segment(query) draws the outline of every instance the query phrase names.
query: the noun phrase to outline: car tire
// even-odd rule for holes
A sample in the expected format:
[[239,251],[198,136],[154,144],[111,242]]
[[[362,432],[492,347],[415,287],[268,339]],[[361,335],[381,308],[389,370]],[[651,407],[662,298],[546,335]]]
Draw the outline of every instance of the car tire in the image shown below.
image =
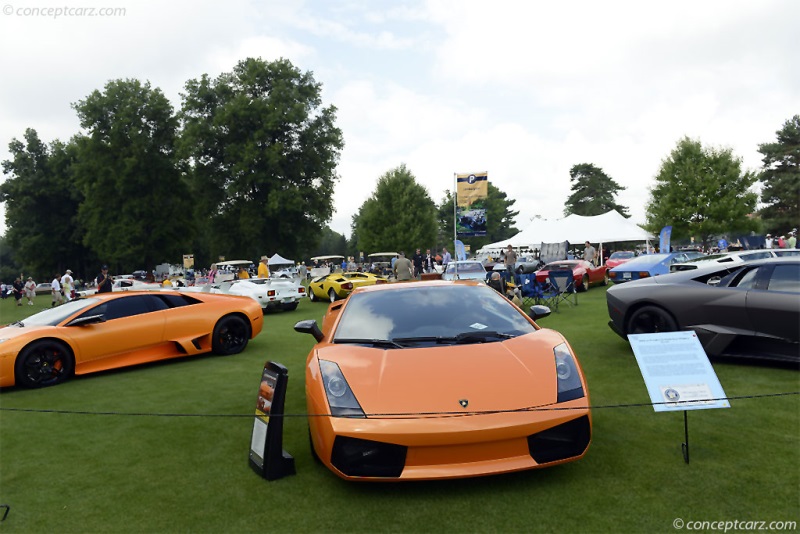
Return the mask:
[[71,376],[74,370],[74,357],[69,347],[60,341],[47,339],[33,342],[24,348],[17,357],[15,363],[16,384],[29,388],[38,388],[56,385],[61,383]]
[[577,289],[579,292],[583,292],[588,291],[590,283],[588,274],[584,274],[580,285]]
[[677,321],[665,310],[657,306],[643,306],[635,311],[628,320],[626,331],[627,334],[639,334],[678,331]]
[[315,302],[319,299],[318,298],[313,291],[309,286],[308,293],[308,297],[311,302]]
[[338,298],[336,294],[333,289],[330,289],[329,292],[329,299],[331,303],[335,302],[337,299]]
[[224,355],[230,355],[240,353],[245,349],[249,341],[250,335],[250,329],[249,325],[241,316],[235,315],[228,315],[221,318],[215,326],[212,335],[212,350],[215,354]]
[[287,304],[282,305],[283,312],[284,311],[293,311],[297,309],[299,303],[296,300],[295,302]]

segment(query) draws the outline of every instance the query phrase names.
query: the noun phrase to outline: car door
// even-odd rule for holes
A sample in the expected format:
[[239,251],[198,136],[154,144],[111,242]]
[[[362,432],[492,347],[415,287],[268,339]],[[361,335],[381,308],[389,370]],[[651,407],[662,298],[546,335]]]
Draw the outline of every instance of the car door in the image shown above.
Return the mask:
[[69,335],[76,347],[76,353],[80,354],[80,361],[85,362],[124,354],[154,346],[163,343],[166,317],[163,311],[167,305],[152,295],[143,294],[128,296],[107,301],[84,312],[78,318],[102,314],[106,321],[67,327]]
[[795,343],[799,342],[800,330],[800,263],[785,263],[787,264],[765,265],[759,267],[758,281],[754,288],[749,290],[747,296],[747,312],[758,334],[774,337]]

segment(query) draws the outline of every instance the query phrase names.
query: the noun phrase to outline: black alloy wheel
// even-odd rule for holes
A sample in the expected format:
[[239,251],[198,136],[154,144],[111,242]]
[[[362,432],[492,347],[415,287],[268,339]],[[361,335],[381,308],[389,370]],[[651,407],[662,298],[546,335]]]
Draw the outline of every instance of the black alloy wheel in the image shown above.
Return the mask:
[[18,385],[30,388],[40,388],[59,384],[65,381],[74,371],[74,358],[69,348],[62,342],[55,340],[40,340],[30,344],[21,351],[16,360],[15,365],[16,381]]
[[667,332],[678,331],[678,325],[674,318],[664,309],[656,306],[644,306],[633,313],[628,322],[626,330],[627,334],[637,334]]
[[242,317],[235,315],[228,315],[219,320],[214,329],[212,336],[212,349],[214,353],[222,355],[230,355],[242,352],[246,347],[248,343],[250,335],[250,328],[248,324]]

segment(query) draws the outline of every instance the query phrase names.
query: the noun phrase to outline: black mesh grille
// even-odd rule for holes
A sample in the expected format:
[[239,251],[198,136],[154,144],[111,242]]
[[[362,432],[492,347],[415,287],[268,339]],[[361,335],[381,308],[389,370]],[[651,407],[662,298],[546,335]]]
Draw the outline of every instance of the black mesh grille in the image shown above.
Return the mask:
[[340,471],[347,476],[376,477],[399,477],[404,469],[407,447],[403,446],[353,438],[337,436],[334,441],[331,460],[332,464]]
[[529,453],[537,463],[541,464],[569,458],[581,455],[589,445],[591,434],[591,429],[588,415],[585,415],[571,421],[529,436],[528,441]]

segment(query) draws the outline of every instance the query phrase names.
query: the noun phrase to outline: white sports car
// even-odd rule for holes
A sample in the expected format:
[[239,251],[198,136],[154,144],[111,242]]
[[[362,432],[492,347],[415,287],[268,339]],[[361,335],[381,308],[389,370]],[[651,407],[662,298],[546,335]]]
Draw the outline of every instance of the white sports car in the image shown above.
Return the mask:
[[257,301],[264,311],[280,309],[286,311],[292,311],[296,309],[300,299],[306,296],[306,289],[297,279],[289,278],[272,278],[256,278],[228,281],[219,284],[178,288],[179,291],[190,292],[206,292],[247,296]]

